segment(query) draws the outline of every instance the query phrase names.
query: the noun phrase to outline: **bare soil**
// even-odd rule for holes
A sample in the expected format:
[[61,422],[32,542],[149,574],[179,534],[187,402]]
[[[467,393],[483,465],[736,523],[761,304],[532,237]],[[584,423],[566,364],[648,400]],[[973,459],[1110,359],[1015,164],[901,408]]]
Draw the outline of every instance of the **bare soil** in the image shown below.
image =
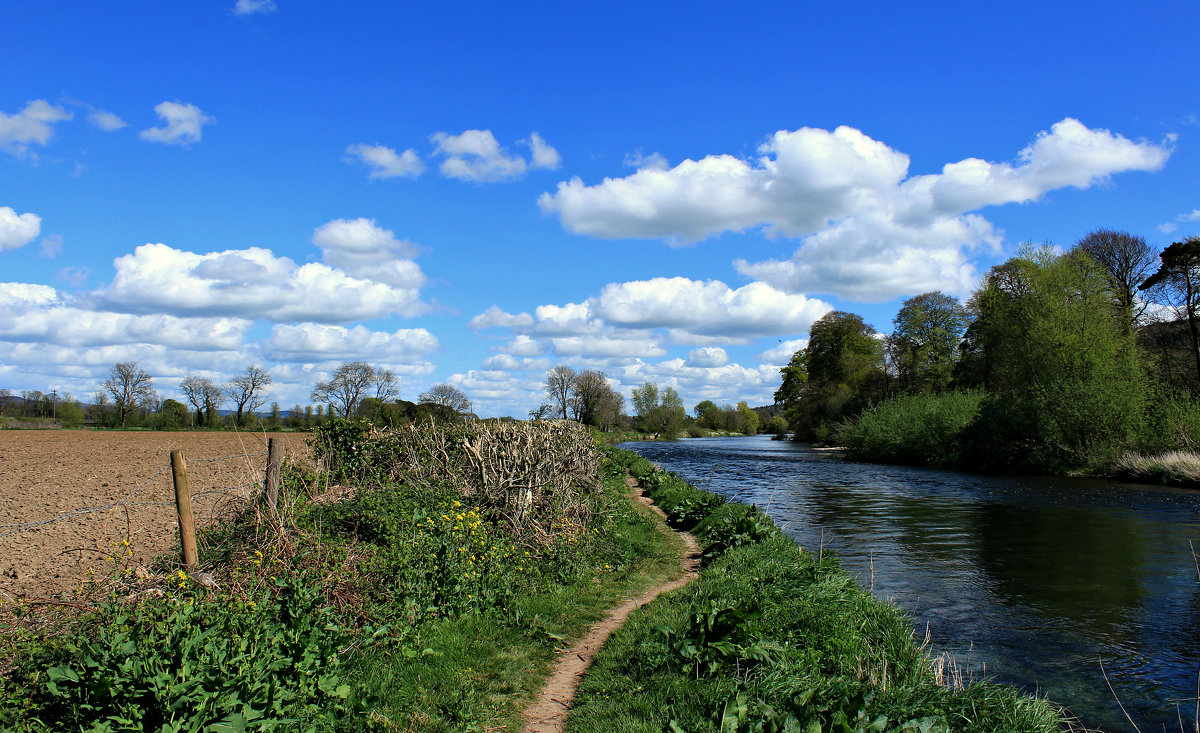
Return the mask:
[[[606,618],[595,626],[577,643],[560,654],[552,674],[541,690],[537,698],[525,711],[525,733],[562,733],[566,718],[583,677],[591,665],[595,655],[613,631],[620,627],[634,610],[650,602],[662,594],[687,585],[698,576],[700,550],[696,539],[689,533],[679,532],[686,545],[681,561],[682,576],[658,585],[610,610]],[[628,478],[627,482],[639,502],[649,507],[664,521],[659,528],[666,532],[665,513],[645,496],[634,479]]]
[[[109,576],[119,567],[136,567],[178,547],[178,529],[170,467],[170,450],[183,449],[198,528],[256,494],[266,466],[267,435],[259,433],[205,432],[116,432],[49,430],[0,430],[0,602],[14,597],[53,598],[80,587],[84,582]],[[286,440],[286,455],[307,460],[306,434],[271,434]]]

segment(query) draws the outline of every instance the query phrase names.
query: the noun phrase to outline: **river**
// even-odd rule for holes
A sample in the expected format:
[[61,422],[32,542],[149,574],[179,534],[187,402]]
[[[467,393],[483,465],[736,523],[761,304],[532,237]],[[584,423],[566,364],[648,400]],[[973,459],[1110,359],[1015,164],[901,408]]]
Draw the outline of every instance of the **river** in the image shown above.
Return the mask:
[[928,628],[932,653],[949,653],[976,678],[986,676],[1045,696],[1065,706],[1087,726],[1114,732],[1135,730],[1117,705],[1118,698],[1141,731],[1194,731],[1200,670],[1200,573],[1189,540],[1200,550],[1200,492],[1096,480],[978,475],[942,470],[849,462],[805,446],[758,436],[621,444],[696,485],[740,502],[757,504],[805,548],[833,550],[863,586],[907,609],[921,637]]

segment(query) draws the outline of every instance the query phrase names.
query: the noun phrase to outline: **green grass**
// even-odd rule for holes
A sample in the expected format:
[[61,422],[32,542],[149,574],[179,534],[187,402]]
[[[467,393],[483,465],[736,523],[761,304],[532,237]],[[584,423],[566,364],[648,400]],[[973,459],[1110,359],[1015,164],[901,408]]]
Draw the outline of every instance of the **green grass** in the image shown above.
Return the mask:
[[[753,507],[718,503],[694,525],[709,558],[698,581],[635,612],[602,649],[583,684],[567,725],[575,733],[806,731],[970,731],[1004,733],[1059,731],[1068,725],[1053,705],[998,685],[979,683],[955,690],[940,683],[930,659],[914,639],[910,621],[900,610],[871,596],[840,569],[834,556],[806,553]],[[629,459],[631,470],[642,476],[651,496],[689,512],[699,503],[678,477],[647,472],[648,463]]]

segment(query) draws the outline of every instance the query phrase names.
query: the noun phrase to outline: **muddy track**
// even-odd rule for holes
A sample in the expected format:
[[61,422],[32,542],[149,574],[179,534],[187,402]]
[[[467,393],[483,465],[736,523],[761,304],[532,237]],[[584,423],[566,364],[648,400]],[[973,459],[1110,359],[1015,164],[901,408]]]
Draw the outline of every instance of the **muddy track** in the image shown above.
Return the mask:
[[[561,653],[556,663],[554,671],[541,690],[537,698],[524,712],[526,722],[525,733],[561,733],[564,729],[564,723],[580,684],[595,655],[612,632],[621,626],[633,610],[650,602],[662,594],[686,585],[697,577],[700,552],[696,539],[689,533],[679,532],[685,543],[685,550],[680,563],[685,575],[654,587],[610,610],[606,618],[595,626],[571,648]],[[668,531],[665,524],[666,514],[644,494],[634,479],[628,478],[627,483],[633,491],[638,502],[650,508],[663,520],[662,531]]]

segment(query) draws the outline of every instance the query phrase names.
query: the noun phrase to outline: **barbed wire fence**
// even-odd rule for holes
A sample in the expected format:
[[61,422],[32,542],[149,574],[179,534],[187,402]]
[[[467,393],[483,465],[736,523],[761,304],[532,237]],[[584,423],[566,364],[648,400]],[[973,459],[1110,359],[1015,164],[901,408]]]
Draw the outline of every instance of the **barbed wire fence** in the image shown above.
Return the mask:
[[[181,545],[181,527],[184,523],[177,494],[179,478],[173,474],[171,456],[163,455],[163,462],[152,474],[138,479],[119,499],[109,502],[72,509],[40,520],[0,524],[0,556],[15,563],[6,571],[0,563],[0,600],[33,593],[44,595],[78,586],[92,570],[115,558],[127,563],[143,565]],[[188,514],[196,529],[209,527],[250,507],[256,502],[274,505],[269,490],[273,465],[277,484],[284,441],[271,438],[269,450],[208,457],[186,457],[185,487],[190,485]],[[186,531],[182,543],[186,548]]]

